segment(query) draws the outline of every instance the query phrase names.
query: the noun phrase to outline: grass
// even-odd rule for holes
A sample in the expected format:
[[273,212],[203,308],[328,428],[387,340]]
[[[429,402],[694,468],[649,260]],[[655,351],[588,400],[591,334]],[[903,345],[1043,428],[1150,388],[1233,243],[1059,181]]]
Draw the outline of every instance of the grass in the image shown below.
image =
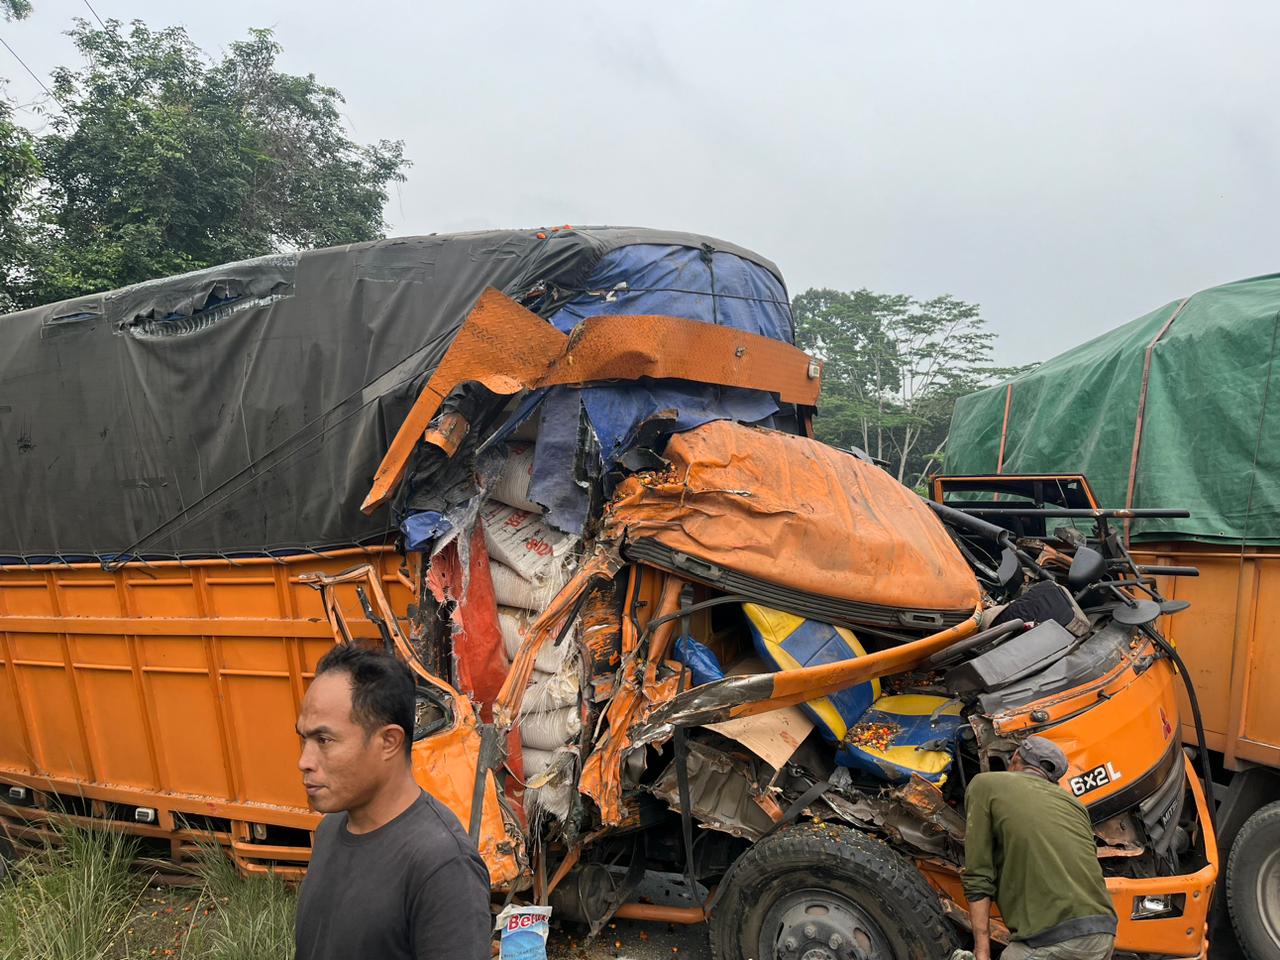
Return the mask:
[[176,960],[292,960],[295,891],[272,877],[241,878],[216,843],[206,848],[199,865],[199,885],[192,888],[170,888],[153,884],[151,876],[130,868],[137,849],[131,837],[108,831],[68,828],[60,832],[60,842],[16,863],[10,879],[0,883],[0,960],[147,960],[158,957]]
[[194,930],[189,942],[197,951],[185,955],[210,960],[291,960],[294,954],[294,922],[296,898],[295,890],[273,876],[242,877],[219,847],[211,845],[204,849],[200,867],[205,894],[216,908],[216,920],[204,923]]

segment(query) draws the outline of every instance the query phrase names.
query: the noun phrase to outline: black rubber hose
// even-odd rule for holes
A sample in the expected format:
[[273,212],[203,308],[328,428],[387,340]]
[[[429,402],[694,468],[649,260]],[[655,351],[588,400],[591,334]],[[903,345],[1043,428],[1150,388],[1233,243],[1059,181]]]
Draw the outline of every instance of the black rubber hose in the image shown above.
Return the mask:
[[1211,826],[1216,830],[1216,803],[1213,790],[1212,774],[1201,713],[1195,688],[1186,667],[1174,647],[1155,630],[1146,625],[1140,628],[1174,664],[1188,695],[1198,742],[1198,750],[1206,802]]

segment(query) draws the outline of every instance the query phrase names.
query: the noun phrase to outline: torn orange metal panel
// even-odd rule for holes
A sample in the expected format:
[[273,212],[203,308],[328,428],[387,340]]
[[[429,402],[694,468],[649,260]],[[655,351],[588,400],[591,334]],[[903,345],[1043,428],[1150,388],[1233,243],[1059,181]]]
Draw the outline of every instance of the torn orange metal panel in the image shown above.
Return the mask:
[[468,434],[470,430],[470,424],[462,414],[455,411],[441,416],[435,426],[427,430],[424,435],[424,441],[440,448],[447,457],[452,457]]
[[579,385],[607,380],[675,379],[776,392],[785,403],[815,406],[819,395],[821,364],[797,348],[782,341],[730,327],[662,315],[623,315],[587,318],[570,332],[567,350],[554,361],[548,374],[538,386]]
[[493,714],[496,726],[503,732],[510,731],[517,717],[535,665],[537,654],[572,614],[580,596],[591,588],[598,578],[613,579],[622,563],[617,555],[599,547],[594,555],[580,566],[574,576],[530,627],[512,663],[495,703]]
[[[376,473],[361,510],[369,514],[392,494],[419,439],[423,437],[445,397],[462,382],[477,382],[498,395],[509,395],[528,389],[557,385],[580,385],[608,380],[635,380],[643,377],[684,380],[750,388],[776,393],[786,402],[812,406],[818,401],[821,364],[790,344],[736,329],[666,316],[617,316],[589,318],[568,335],[491,287],[483,292],[398,431]],[[451,442],[442,426],[435,429],[446,442],[437,444],[447,451]]]
[[[678,619],[666,619],[651,630],[646,655],[647,662],[643,674],[643,692],[651,702],[657,698],[657,670],[664,660],[679,623]],[[673,617],[679,611],[681,591],[686,581],[674,576],[667,576],[664,583],[657,608],[656,618]]]
[[[624,664],[622,682],[615,690],[606,709],[606,730],[584,763],[578,790],[596,802],[603,824],[618,825],[626,814],[623,803],[621,777],[623,754],[634,745],[629,732],[655,707],[672,699],[679,688],[679,674],[673,674],[660,681],[656,679],[653,659],[659,631],[675,627],[677,621],[669,620],[657,627],[649,647],[650,656],[644,663],[629,655]],[[665,576],[653,618],[669,617],[679,610],[681,588],[685,582],[673,576]],[[633,588],[640,572],[634,567]]]
[[586,675],[594,682],[612,677],[620,663],[622,626],[615,585],[609,584],[595,586],[584,604],[580,615],[581,639],[586,666]]
[[927,504],[877,466],[810,439],[718,420],[672,436],[662,456],[671,464],[667,471],[631,476],[621,482],[606,514],[606,537],[614,541],[650,539],[671,550],[768,583],[827,598],[900,609],[942,610],[958,619],[969,615],[981,598],[975,574]]
[[[404,635],[372,565],[363,564],[336,575],[306,574],[298,579],[318,589],[336,642],[351,636],[344,615],[335,598],[335,588],[348,583],[361,585],[376,615],[383,619],[396,650],[419,680],[439,690],[452,704],[453,725],[412,745],[412,769],[416,782],[455,813],[463,824],[470,822],[481,743],[477,722],[470,700],[425,670]],[[478,848],[488,868],[493,886],[508,884],[523,874],[525,868],[524,843],[517,828],[506,820],[499,803],[496,782],[491,770],[485,776]]]

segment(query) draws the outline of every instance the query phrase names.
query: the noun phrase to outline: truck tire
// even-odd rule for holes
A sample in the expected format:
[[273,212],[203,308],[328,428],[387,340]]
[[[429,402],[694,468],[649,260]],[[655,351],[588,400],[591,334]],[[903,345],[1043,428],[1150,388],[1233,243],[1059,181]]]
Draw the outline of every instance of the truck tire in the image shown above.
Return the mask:
[[1232,845],[1227,864],[1227,904],[1233,927],[1242,948],[1250,960],[1280,960],[1280,800],[1261,808],[1251,815],[1238,832]]
[[945,918],[939,899],[912,864],[884,843],[845,826],[808,823],[785,828],[755,844],[736,861],[724,881],[724,895],[710,918],[710,941],[713,960],[934,960],[949,957],[956,945],[954,930]]

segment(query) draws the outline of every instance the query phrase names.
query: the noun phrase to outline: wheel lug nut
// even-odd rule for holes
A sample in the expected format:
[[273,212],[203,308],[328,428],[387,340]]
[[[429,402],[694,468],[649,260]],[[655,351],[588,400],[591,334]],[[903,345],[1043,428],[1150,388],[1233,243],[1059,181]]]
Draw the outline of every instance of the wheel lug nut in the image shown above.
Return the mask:
[[804,936],[809,939],[813,939],[816,935],[816,927],[812,924],[807,924],[803,929]]
[[842,947],[844,942],[842,937],[837,933],[833,933],[829,939],[828,943],[832,950],[838,950]]
[[787,952],[794,951],[797,947],[797,942],[792,936],[785,939],[783,946]]

